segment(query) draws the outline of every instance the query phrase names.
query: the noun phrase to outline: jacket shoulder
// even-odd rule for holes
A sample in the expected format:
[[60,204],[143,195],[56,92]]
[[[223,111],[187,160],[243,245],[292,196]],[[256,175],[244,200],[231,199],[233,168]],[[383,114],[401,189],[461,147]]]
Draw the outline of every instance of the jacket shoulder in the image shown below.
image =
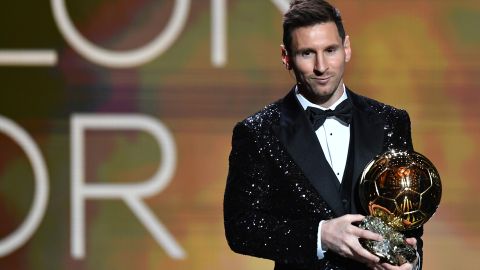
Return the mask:
[[266,106],[261,110],[252,115],[251,115],[240,122],[236,125],[238,126],[240,125],[252,130],[259,132],[266,131],[264,130],[270,129],[271,126],[278,124],[280,117],[280,108],[281,100],[280,100]]
[[413,151],[413,147],[411,135],[411,127],[410,118],[406,110],[397,108],[367,97],[354,94],[354,97],[356,106],[361,110],[369,112],[372,115],[376,115],[378,118],[383,119],[384,125],[384,147],[389,148],[408,149]]
[[405,113],[406,113],[406,111],[384,103],[374,99],[356,94],[353,95],[355,95],[356,105],[360,108],[373,113],[382,115],[387,116],[401,115]]

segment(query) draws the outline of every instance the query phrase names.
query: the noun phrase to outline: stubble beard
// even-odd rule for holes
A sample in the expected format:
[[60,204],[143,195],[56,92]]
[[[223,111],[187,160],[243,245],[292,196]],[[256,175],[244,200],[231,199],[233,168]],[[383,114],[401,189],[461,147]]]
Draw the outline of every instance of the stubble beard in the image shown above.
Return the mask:
[[[340,86],[342,83],[342,79],[341,79],[331,87],[334,89],[330,89],[326,91],[319,91],[313,88],[309,82],[306,79],[302,77],[301,81],[297,81],[298,88],[300,93],[308,100],[313,103],[321,106],[326,104],[331,105],[332,98],[334,97],[336,93],[340,91]],[[328,84],[325,86],[329,86]]]

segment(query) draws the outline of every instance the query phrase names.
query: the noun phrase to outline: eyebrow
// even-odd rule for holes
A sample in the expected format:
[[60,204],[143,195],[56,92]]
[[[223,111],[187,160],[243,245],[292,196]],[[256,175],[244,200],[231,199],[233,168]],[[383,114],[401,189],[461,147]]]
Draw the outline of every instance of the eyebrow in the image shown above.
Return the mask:
[[[295,53],[302,52],[307,52],[309,51],[316,52],[317,50],[311,47],[306,47],[304,48],[300,48],[296,50],[294,50]],[[342,47],[340,46],[342,45],[334,43],[325,47],[323,50],[333,49],[337,49]]]
[[308,51],[312,52],[315,52],[316,50],[312,48],[308,47],[304,48],[298,49],[294,52],[300,53],[298,52],[310,52]]
[[339,44],[333,44],[328,46],[324,49],[337,49],[341,47]]

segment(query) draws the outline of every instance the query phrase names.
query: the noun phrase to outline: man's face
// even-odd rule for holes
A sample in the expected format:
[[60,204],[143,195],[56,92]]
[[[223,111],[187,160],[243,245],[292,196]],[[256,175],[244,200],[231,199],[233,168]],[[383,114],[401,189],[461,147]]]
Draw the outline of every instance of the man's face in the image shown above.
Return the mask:
[[348,35],[343,43],[341,38],[338,33],[336,25],[332,22],[328,22],[295,29],[291,34],[292,38],[291,50],[293,55],[290,56],[291,64],[300,87],[299,88],[301,93],[312,102],[320,105],[329,106],[333,104],[343,93],[343,76],[345,63],[349,61],[351,56],[350,42]]

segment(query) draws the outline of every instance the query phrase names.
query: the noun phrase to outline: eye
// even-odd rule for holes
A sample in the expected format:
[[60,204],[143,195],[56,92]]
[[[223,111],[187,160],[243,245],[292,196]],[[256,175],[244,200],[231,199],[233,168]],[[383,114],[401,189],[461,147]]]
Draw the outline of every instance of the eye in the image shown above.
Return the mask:
[[308,58],[313,56],[314,52],[310,50],[304,50],[306,51],[301,51],[300,55],[305,58]]
[[325,50],[328,54],[332,54],[336,52],[338,48],[339,47],[331,46],[333,47],[329,47]]

